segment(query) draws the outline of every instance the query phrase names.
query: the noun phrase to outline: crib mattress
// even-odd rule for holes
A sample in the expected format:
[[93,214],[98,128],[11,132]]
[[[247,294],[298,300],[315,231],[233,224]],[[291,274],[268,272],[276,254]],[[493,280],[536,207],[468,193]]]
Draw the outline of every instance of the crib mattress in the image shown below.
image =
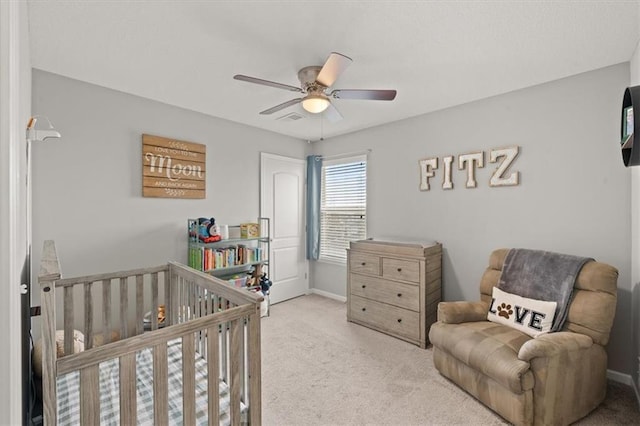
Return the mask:
[[[119,395],[119,364],[117,358],[99,364],[100,418],[101,425],[119,425],[120,400]],[[153,413],[153,358],[152,349],[148,348],[136,353],[137,401],[137,419],[139,425],[150,425],[154,424]],[[170,424],[182,424],[182,355],[181,340],[177,339],[168,343],[167,353],[168,361],[168,415]],[[57,378],[57,401],[58,425],[78,425],[80,421],[79,372],[75,371]],[[206,360],[199,355],[196,355],[195,369],[196,397],[196,425],[208,425],[207,398],[207,369]],[[228,385],[219,379],[220,401],[220,425],[226,425],[230,423],[229,412],[230,397]],[[241,415],[246,415],[247,407],[241,403]]]

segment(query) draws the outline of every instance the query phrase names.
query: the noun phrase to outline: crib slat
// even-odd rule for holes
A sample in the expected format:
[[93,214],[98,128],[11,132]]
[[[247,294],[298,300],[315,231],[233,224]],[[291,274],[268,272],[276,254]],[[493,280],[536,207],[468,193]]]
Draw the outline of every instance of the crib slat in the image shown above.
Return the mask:
[[185,321],[190,320],[189,319],[191,311],[190,305],[191,307],[191,282],[187,280],[185,280],[184,285],[184,294],[183,305],[184,311],[182,321]]
[[186,319],[189,320],[191,319],[194,313],[194,298],[195,300],[194,293],[194,286],[192,281],[188,281],[187,288],[187,306],[188,306]]
[[242,360],[239,365],[239,373],[241,392],[240,391],[241,396],[240,397],[241,401],[247,401],[247,396],[248,392],[247,387],[248,386],[245,368],[245,359],[246,355],[245,340],[245,329],[244,324],[240,330],[241,337],[240,338],[240,351],[234,356],[242,358]]
[[197,286],[195,287],[196,291],[196,318],[201,318],[199,317],[204,316],[204,307],[203,302],[204,304],[202,288]]
[[85,349],[91,349],[93,346],[93,311],[92,288],[92,283],[90,282],[84,284],[84,313],[85,311],[84,320],[85,345]]
[[199,296],[200,312],[200,316],[204,316],[208,314],[207,311],[207,292],[206,290],[199,287]]
[[179,307],[180,317],[179,322],[186,322],[186,307],[188,303],[188,298],[187,293],[188,283],[186,279],[182,277],[181,282],[181,294]]
[[187,295],[186,295],[188,283],[187,278],[183,277],[180,277],[180,290],[179,305],[178,305],[180,321],[183,322],[185,321],[184,309],[187,302]]
[[120,323],[121,321],[120,329],[121,339],[129,338],[128,331],[128,322],[127,318],[128,306],[128,292],[127,283],[128,279],[123,277],[124,278],[120,278]]
[[201,303],[200,288],[194,285],[193,287],[194,301],[194,317],[197,318],[201,317]]
[[191,318],[194,319],[199,317],[199,306],[198,300],[199,302],[198,287],[192,282],[190,283],[191,287],[192,301],[192,305]]
[[151,329],[155,331],[158,327],[158,274],[154,272],[151,276],[152,305],[151,316]]
[[183,321],[187,321],[190,319],[191,309],[192,298],[191,293],[191,282],[189,281],[185,281],[184,294],[184,308]]
[[137,417],[136,366],[135,353],[130,353],[120,357],[120,368],[119,373],[120,377],[120,424],[125,425],[133,425],[137,423]]
[[[196,287],[197,294],[196,305],[196,311],[198,311],[198,318],[202,317],[206,315],[205,310],[204,290],[200,287]],[[207,350],[206,346],[207,340],[207,330],[201,330],[198,334],[198,353],[206,358]]]
[[[43,322],[42,335],[43,342],[42,351],[42,393],[44,422],[44,426],[53,426],[57,425],[57,396],[56,379],[57,375],[56,366],[56,345],[55,341],[56,319],[56,306],[54,280],[46,281],[39,277],[39,282],[41,286],[42,318]],[[45,242],[45,252],[47,249],[47,242]],[[48,253],[44,252],[43,258]]]
[[189,319],[197,318],[196,317],[195,312],[196,296],[195,291],[196,287],[192,281],[189,281],[189,307],[190,305],[189,312]]
[[241,346],[243,319],[237,319],[230,322],[230,358],[229,362],[230,366],[230,421],[232,426],[240,425],[240,401],[241,391],[240,358],[242,357]]
[[183,336],[182,343],[183,384],[183,413],[184,425],[195,425],[195,344],[193,332]]
[[249,418],[251,426],[260,426],[261,422],[261,357],[260,314],[260,306],[258,303],[257,308],[257,312],[249,317],[248,328],[248,359],[249,395]]
[[165,300],[166,316],[167,326],[174,324],[174,314],[175,316],[174,304],[176,296],[177,284],[177,275],[171,271],[171,269],[165,272]]
[[[64,296],[64,355],[73,354],[73,341],[74,319],[74,306],[73,287],[65,287],[63,292]],[[55,324],[52,326],[55,327]]]
[[183,286],[183,278],[179,276],[176,277],[177,283],[175,294],[176,296],[173,302],[174,308],[174,324],[178,324],[180,321],[182,300]]
[[162,343],[154,346],[153,357],[153,363],[154,361],[153,372],[154,376],[153,380],[154,394],[154,424],[159,425],[168,425],[168,371],[167,348],[167,343]]
[[[221,338],[221,378],[227,383],[229,379],[228,366],[229,368],[228,357],[228,332],[229,322],[221,324],[221,330],[220,334]],[[226,305],[226,300],[221,297],[217,297],[216,308],[217,312],[222,312],[226,310],[225,303]]]
[[111,322],[111,280],[106,279],[102,280],[103,300],[103,329],[102,327],[103,343],[101,344],[107,344],[111,342],[111,329],[112,331]]
[[194,296],[193,292],[194,288],[192,281],[188,281],[186,290],[187,292],[186,296],[188,309],[187,307],[187,314],[185,320],[190,320],[194,312],[193,310],[194,308]]
[[172,297],[171,304],[172,320],[171,324],[178,324],[178,310],[179,302],[181,291],[180,287],[181,285],[181,278],[177,275],[173,278],[174,280],[172,286],[171,293]]
[[207,358],[208,395],[208,415],[209,423],[216,423],[212,420],[219,418],[219,399],[220,401],[219,386],[220,367],[219,358],[219,327],[215,326],[207,329]]
[[137,336],[143,333],[144,305],[144,297],[143,290],[144,292],[143,282],[143,275],[136,275],[136,318],[135,331]]
[[99,365],[94,365],[80,370],[80,389],[79,393],[80,397],[80,417],[82,425],[98,425],[100,422],[100,406],[99,383]]

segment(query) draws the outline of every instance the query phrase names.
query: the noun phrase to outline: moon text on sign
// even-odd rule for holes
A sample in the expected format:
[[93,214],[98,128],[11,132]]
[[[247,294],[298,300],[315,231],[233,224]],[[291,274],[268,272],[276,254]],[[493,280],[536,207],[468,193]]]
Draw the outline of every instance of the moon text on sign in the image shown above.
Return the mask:
[[150,153],[145,153],[145,162],[149,164],[151,173],[157,173],[160,175],[165,175],[169,180],[176,181],[182,178],[196,178],[200,179],[203,178],[202,167],[194,164],[189,164],[173,163],[170,156],[154,155]]

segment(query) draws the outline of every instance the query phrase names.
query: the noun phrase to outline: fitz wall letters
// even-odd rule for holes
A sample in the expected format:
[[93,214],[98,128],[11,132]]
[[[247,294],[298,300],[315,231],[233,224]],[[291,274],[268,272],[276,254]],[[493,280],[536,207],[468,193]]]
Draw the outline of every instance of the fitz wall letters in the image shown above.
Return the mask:
[[[512,146],[508,147],[492,149],[489,153],[488,160],[491,163],[497,163],[497,167],[489,179],[489,186],[493,187],[504,186],[514,186],[519,184],[519,179],[520,175],[519,171],[514,171],[512,167],[519,153],[519,146]],[[476,177],[476,170],[485,167],[485,156],[483,151],[463,154],[458,156],[458,170],[466,170],[466,180],[465,184],[466,188],[476,188],[478,184]],[[430,178],[434,178],[439,167],[439,160],[438,156],[419,160],[420,172],[420,183],[419,187],[421,191],[426,191],[430,190]],[[452,177],[452,166],[454,163],[454,155],[442,157],[443,170],[442,183],[442,189],[454,189]]]

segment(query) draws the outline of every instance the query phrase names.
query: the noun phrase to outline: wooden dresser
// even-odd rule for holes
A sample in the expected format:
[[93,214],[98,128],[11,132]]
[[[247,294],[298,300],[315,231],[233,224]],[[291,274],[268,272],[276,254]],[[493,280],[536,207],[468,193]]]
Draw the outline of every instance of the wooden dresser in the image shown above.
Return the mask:
[[423,348],[427,345],[429,327],[436,321],[437,305],[441,299],[442,245],[436,242],[426,243],[406,243],[371,240],[352,241],[347,252],[348,263],[347,296],[347,320],[391,335],[415,344]]

